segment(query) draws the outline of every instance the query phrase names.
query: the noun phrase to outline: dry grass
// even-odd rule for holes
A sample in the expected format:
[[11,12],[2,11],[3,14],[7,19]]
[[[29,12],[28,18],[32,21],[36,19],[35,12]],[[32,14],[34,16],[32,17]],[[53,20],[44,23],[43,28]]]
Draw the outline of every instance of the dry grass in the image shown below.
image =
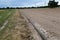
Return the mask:
[[[23,19],[17,11],[12,17],[12,18],[9,19],[9,22],[5,29],[4,28],[3,32],[1,32],[0,34],[0,40],[33,40],[33,37],[31,35],[31,31],[30,31],[28,26],[25,20],[24,21],[24,17]],[[1,33],[3,34],[1,36]]]

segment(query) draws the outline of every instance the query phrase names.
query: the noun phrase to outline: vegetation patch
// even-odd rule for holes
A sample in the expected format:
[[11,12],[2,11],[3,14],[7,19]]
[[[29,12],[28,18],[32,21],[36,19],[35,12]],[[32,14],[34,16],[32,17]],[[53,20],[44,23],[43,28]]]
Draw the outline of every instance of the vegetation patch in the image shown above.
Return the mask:
[[26,21],[25,21],[23,17],[21,17],[21,15],[17,12],[11,17],[10,17],[8,21],[9,21],[9,22],[4,29],[4,31],[3,29],[0,33],[0,40],[33,40],[33,38],[31,34],[31,31],[30,31]]
[[5,20],[9,18],[10,15],[11,17],[11,15],[14,11],[10,9],[4,9],[6,10],[1,9],[0,12],[0,28],[2,26],[5,21]]

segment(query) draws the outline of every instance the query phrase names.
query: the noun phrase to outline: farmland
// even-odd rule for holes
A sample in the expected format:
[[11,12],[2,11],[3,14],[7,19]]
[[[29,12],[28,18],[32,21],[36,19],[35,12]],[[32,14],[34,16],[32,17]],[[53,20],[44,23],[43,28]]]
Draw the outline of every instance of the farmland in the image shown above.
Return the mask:
[[5,20],[9,18],[9,17],[12,13],[12,10],[8,9],[3,9],[5,10],[1,9],[0,12],[0,27],[1,27]]
[[[12,9],[14,10],[8,9],[0,10],[0,24],[1,28],[2,26],[5,22],[7,20],[8,20],[8,24],[4,26],[6,27],[1,31],[0,32],[0,40],[45,40],[43,39],[47,40],[46,39],[52,40],[56,40],[54,39],[60,40],[60,30],[59,32],[60,28],[60,8],[54,8],[52,9],[48,8],[38,8],[34,9]],[[13,15],[12,16],[12,14],[13,14]]]
[[[24,17],[22,17],[20,13],[19,13],[17,9],[16,13],[14,10],[9,11],[11,10],[4,10],[4,13],[6,13],[1,15],[6,17],[7,18],[0,20],[3,22],[2,20],[6,21],[4,20],[8,18],[8,23],[3,30],[0,31],[0,40],[34,40],[32,36],[31,37],[32,34],[28,26],[26,21],[25,21]],[[8,17],[8,13],[12,13],[10,12],[14,13],[14,14]],[[12,12],[13,11],[15,12]],[[4,17],[3,16],[3,18],[4,18]]]
[[[34,25],[38,27],[35,28],[38,28],[41,33],[40,28],[42,28],[48,31],[49,33],[50,31],[50,35],[51,33],[54,37],[55,36],[60,40],[60,7],[56,7],[58,8],[52,8],[54,9],[48,8],[42,8],[30,9],[20,9],[21,14],[22,14],[27,17],[30,22]],[[44,33],[45,33],[45,32],[44,31]],[[43,34],[43,33],[42,32],[42,34]],[[46,34],[46,36],[47,36],[47,35]]]

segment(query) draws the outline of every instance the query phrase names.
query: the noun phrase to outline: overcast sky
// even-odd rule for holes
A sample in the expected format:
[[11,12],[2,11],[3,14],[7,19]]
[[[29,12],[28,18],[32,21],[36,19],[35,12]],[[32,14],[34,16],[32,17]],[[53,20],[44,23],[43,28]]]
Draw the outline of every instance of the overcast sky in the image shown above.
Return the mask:
[[[46,6],[49,0],[0,0],[0,7],[8,7],[6,6],[11,7],[18,7],[16,6],[20,7],[24,7],[35,6]],[[59,5],[60,4],[60,0],[55,0],[58,1],[59,1]]]

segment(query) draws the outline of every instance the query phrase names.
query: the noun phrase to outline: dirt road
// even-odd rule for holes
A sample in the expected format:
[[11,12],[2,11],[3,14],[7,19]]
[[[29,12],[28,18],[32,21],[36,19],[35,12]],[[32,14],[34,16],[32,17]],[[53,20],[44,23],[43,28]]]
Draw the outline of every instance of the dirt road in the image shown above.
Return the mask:
[[60,8],[51,9],[49,8],[42,8],[38,9],[20,9],[21,14],[23,14],[28,17],[30,17],[28,18],[40,24],[41,26],[42,27],[47,30],[52,34],[55,36],[58,36],[56,37],[60,38]]

